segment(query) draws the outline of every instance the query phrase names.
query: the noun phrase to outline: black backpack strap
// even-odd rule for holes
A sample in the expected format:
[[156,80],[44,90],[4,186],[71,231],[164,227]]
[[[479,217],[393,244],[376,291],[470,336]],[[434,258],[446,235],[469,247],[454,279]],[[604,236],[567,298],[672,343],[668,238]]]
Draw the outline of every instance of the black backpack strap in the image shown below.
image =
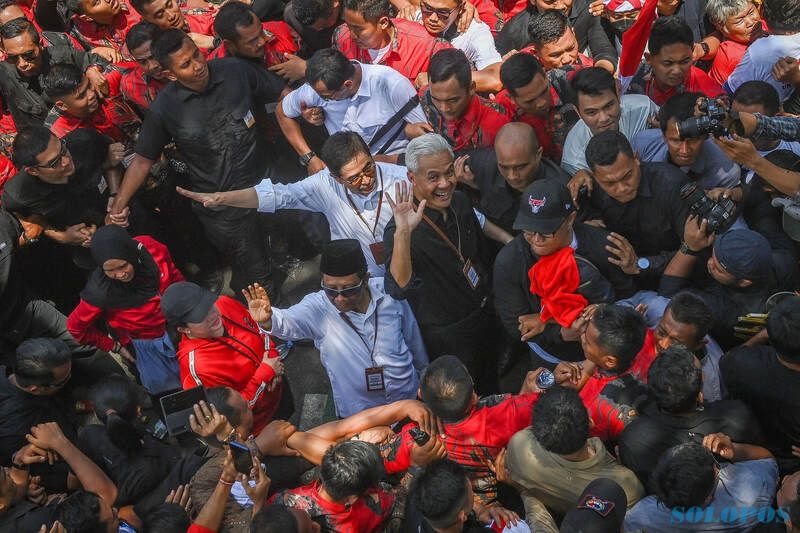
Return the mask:
[[[415,94],[378,130],[368,144],[370,149],[397,124],[404,119],[405,115],[415,107],[419,102],[419,97]],[[380,149],[377,153],[380,154],[384,153],[392,143],[396,140],[403,128],[401,126],[395,133]]]

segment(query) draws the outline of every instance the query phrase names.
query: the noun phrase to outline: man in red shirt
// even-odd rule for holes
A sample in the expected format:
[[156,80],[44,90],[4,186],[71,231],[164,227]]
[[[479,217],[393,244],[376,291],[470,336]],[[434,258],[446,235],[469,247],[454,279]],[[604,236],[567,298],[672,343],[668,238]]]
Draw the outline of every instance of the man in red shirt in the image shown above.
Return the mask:
[[399,18],[389,19],[390,3],[386,0],[346,0],[344,4],[344,17],[345,23],[336,29],[333,36],[333,46],[347,57],[365,63],[386,65],[396,70],[408,78],[412,83],[416,83],[420,74],[427,72],[431,56],[439,50],[452,47],[445,39],[431,36],[421,24]]
[[499,129],[510,120],[501,105],[479,97],[476,93],[469,62],[462,51],[455,49],[447,49],[437,52],[431,59],[428,73],[430,82],[428,89],[421,92],[421,105],[429,124],[410,124],[406,129],[406,135],[410,138],[416,137],[428,131],[432,131],[441,135],[450,143],[454,151],[461,152],[493,146],[495,137]]
[[142,22],[132,27],[126,37],[126,47],[136,63],[135,67],[121,71],[121,78],[119,82],[119,90],[124,99],[136,106],[142,116],[149,109],[150,105],[156,98],[160,90],[170,81],[174,79],[173,75],[156,61],[151,52],[150,47],[158,27],[148,22]]
[[[692,31],[684,19],[678,16],[662,17],[656,18],[658,0],[647,0],[634,25],[624,33],[622,52],[619,65],[620,93],[645,94],[659,106],[675,94],[685,92],[699,92],[710,98],[716,98],[724,93],[722,87],[704,72],[695,66],[693,60],[694,38]],[[640,62],[646,45],[649,51],[644,55],[645,63]]]
[[588,67],[595,66],[601,67],[613,74],[616,67],[608,60],[601,60],[595,65],[593,60],[581,53],[575,33],[566,16],[559,10],[549,10],[542,13],[538,13],[532,16],[528,25],[529,37],[531,46],[521,50],[521,52],[532,53],[538,57],[545,71],[569,67]]
[[164,30],[175,28],[186,32],[198,47],[206,53],[214,48],[214,35],[213,24],[216,10],[182,9],[178,0],[132,0],[132,4],[136,11],[141,15],[142,19],[155,25]]
[[[582,364],[560,362],[555,372],[558,383],[570,381],[576,386],[585,379],[580,395],[592,421],[591,434],[607,442],[615,442],[624,428],[636,415],[635,405],[646,393],[645,387],[649,368],[657,354],[655,337],[652,330],[647,329],[641,316],[632,308],[615,305],[601,305],[595,308],[588,307],[582,316],[588,322],[581,334],[581,345],[587,360]],[[580,378],[581,367],[585,377]]]
[[88,79],[77,66],[68,64],[57,64],[52,66],[42,80],[43,91],[55,103],[44,123],[56,136],[61,137],[74,130],[81,128],[93,129],[117,142],[131,145],[142,122],[136,114],[118,94],[110,94],[108,98],[100,99],[98,93],[92,88]]
[[249,5],[238,1],[231,1],[221,7],[214,21],[214,31],[222,39],[222,43],[210,54],[209,59],[231,56],[257,61],[263,64],[267,68],[284,62],[287,54],[296,54],[299,49],[299,36],[284,22],[271,21],[262,23]]
[[253,412],[253,433],[258,434],[272,417],[276,411],[281,395],[280,377],[284,370],[271,337],[262,332],[245,307],[239,302],[227,296],[217,297],[209,291],[190,282],[180,282],[172,285],[164,292],[161,302],[161,309],[169,324],[177,327],[177,331],[181,334],[177,352],[181,378],[184,388],[226,386],[238,391],[247,401]]
[[306,511],[312,519],[321,520],[324,524],[323,530],[341,533],[369,533],[382,531],[391,514],[395,501],[394,494],[378,484],[385,473],[382,459],[377,446],[366,442],[351,440],[334,445],[325,452],[320,469],[319,481],[275,494],[268,502]]
[[72,13],[70,33],[86,48],[107,58],[114,62],[119,62],[128,56],[127,52],[124,48],[126,35],[130,28],[141,20],[139,14],[132,10],[125,4],[117,0],[69,0],[67,4]]

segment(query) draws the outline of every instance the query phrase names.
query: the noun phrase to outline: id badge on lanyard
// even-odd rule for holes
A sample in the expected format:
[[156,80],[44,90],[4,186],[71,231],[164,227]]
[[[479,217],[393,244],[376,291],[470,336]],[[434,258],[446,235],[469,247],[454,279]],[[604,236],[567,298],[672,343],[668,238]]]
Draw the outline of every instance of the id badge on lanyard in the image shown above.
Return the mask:
[[384,369],[381,365],[374,367],[365,368],[365,375],[367,390],[369,392],[385,391]]

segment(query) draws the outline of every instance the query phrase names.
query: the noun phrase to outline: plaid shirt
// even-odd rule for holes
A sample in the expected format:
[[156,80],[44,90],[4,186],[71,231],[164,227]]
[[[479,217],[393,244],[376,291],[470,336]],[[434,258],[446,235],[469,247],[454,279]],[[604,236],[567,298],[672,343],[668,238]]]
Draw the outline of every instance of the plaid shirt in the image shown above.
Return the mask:
[[45,125],[50,129],[52,133],[61,138],[70,132],[80,128],[92,129],[110,138],[115,142],[120,142],[131,148],[141,125],[141,121],[139,117],[122,97],[118,95],[101,100],[100,105],[97,110],[88,117],[80,118],[63,114],[54,106],[50,111],[45,121]]
[[167,82],[154,79],[144,73],[140,67],[137,66],[127,71],[122,73],[119,85],[119,91],[125,100],[133,104],[143,113],[148,110],[150,106]]
[[[262,23],[262,28],[267,41],[265,47],[264,64],[266,68],[285,62],[285,54],[296,54],[300,48],[300,37],[285,22],[269,21]],[[213,51],[207,58],[209,60],[217,58],[227,57],[231,55],[223,43]]]
[[112,48],[128,56],[125,46],[125,38],[131,27],[141,21],[140,15],[122,3],[121,10],[115,17],[111,25],[99,24],[93,20],[83,15],[76,14],[72,16],[70,34],[76,38],[87,50],[97,47],[105,47]]
[[792,141],[800,141],[800,118],[792,116],[765,116],[760,114],[756,114],[757,122],[753,137],[757,138],[762,137]]

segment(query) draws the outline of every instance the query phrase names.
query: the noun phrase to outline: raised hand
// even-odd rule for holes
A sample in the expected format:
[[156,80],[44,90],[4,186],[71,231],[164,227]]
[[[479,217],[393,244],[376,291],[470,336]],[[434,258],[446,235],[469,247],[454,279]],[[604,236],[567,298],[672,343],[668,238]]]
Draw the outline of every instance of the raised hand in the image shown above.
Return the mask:
[[257,323],[264,324],[271,321],[272,315],[271,304],[266,290],[257,282],[242,289],[242,293],[248,306],[248,310],[250,315]]
[[404,182],[397,182],[395,185],[395,191],[396,203],[387,192],[386,198],[393,211],[397,231],[412,231],[418,226],[422,219],[426,200],[422,200],[417,207],[413,202],[414,198],[412,190],[411,184]]
[[172,503],[184,508],[188,512],[190,512],[192,501],[190,495],[189,487],[188,483],[183,485],[179,485],[169,493],[165,500],[165,503]]
[[208,208],[224,206],[221,192],[204,193],[188,190],[178,186],[176,186],[176,190],[179,194],[199,203],[205,207]]

